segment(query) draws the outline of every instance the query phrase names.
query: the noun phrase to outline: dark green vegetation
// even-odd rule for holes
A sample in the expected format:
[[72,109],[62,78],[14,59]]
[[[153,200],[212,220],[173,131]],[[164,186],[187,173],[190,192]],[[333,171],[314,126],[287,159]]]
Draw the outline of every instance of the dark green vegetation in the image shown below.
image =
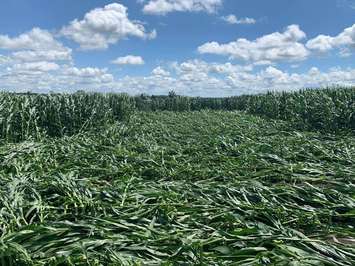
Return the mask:
[[223,98],[199,98],[183,97],[172,94],[168,97],[135,97],[136,105],[139,110],[143,110],[156,111],[160,110],[181,111],[193,111],[205,109],[220,110],[237,110],[274,119],[279,119],[291,122],[294,127],[301,129],[321,130],[331,132],[346,129],[350,129],[355,130],[355,87],[351,88],[346,88],[312,89],[293,92],[270,93],[257,95],[247,95]]
[[355,185],[355,137],[351,132],[339,134],[295,131],[293,123],[269,120],[237,112],[219,111],[200,111],[196,112],[143,112],[133,114],[128,122],[107,125],[99,130],[82,132],[72,136],[25,141],[17,144],[5,143],[0,146],[0,264],[5,265],[355,265]]
[[294,128],[301,130],[321,130],[327,132],[333,132],[347,130],[355,131],[355,87],[331,89],[308,90],[286,93],[270,93],[258,95],[247,95],[238,97],[220,98],[198,98],[178,96],[172,93],[168,96],[143,96],[130,97],[124,94],[109,94],[105,95],[96,93],[91,94],[79,93],[65,95],[59,94],[42,95],[32,94],[20,94],[0,93],[0,139],[15,142],[30,139],[39,139],[45,137],[61,137],[65,135],[71,135],[91,129],[95,129],[108,123],[115,121],[128,120],[134,111],[195,111],[208,109],[213,110],[235,110],[244,111],[248,113],[274,119],[280,119],[290,122]]
[[13,142],[21,141],[31,138],[39,139],[45,137],[61,137],[65,135],[72,135],[89,129],[96,128],[114,120],[126,120],[131,114],[134,108],[134,100],[127,95],[113,94],[109,94],[105,95],[96,93],[90,94],[79,93],[66,95],[62,94],[39,95],[33,94],[20,94],[0,93],[0,139]]

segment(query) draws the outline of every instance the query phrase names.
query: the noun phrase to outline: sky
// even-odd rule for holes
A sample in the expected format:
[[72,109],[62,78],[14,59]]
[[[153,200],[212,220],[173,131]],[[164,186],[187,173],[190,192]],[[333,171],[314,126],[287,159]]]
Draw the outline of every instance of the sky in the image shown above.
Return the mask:
[[312,87],[339,86],[355,86],[355,0],[165,0],[50,0],[0,0],[0,89],[12,91],[54,92],[74,92],[78,90],[105,92],[125,92],[133,95],[142,94],[166,94],[172,90],[181,95],[212,97],[260,93],[270,90],[293,90]]

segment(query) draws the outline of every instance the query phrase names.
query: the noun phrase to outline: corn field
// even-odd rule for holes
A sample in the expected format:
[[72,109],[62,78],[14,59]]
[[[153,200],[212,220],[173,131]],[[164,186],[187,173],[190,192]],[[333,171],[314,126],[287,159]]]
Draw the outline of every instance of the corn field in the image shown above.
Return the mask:
[[60,94],[46,95],[0,93],[0,138],[10,141],[18,141],[25,140],[32,137],[37,139],[41,137],[60,137],[66,135],[71,135],[90,128],[98,127],[109,121],[118,120],[124,120],[128,118],[134,109],[134,101],[128,95],[110,94],[107,95],[78,93],[65,95]]
[[347,129],[355,130],[355,87],[350,88],[311,89],[294,92],[268,92],[267,94],[253,95],[246,95],[234,97],[220,98],[207,98],[175,96],[170,97],[162,96],[155,96],[149,97],[143,95],[135,98],[137,109],[142,110],[159,111],[163,110],[178,111],[193,111],[206,109],[217,110],[234,110],[245,111],[255,115],[259,115],[273,119],[279,119],[291,122],[295,126],[300,129],[318,130],[333,131]]
[[139,96],[91,94],[79,93],[69,95],[1,94],[0,189],[0,265],[32,266],[47,265],[53,266],[160,265],[243,265],[298,265],[355,266],[355,136],[352,132],[354,89],[326,90],[213,99],[176,96]]
[[133,97],[123,94],[76,93],[72,94],[22,94],[0,93],[0,139],[16,142],[32,138],[38,139],[42,137],[61,137],[65,135],[72,135],[89,129],[98,128],[106,123],[128,120],[134,111],[196,111],[209,109],[214,110],[237,110],[273,119],[278,119],[290,122],[298,129],[330,131],[347,130],[355,130],[355,88],[308,90],[294,92],[270,93],[259,95],[249,95],[225,98],[207,98],[176,96],[139,96]]

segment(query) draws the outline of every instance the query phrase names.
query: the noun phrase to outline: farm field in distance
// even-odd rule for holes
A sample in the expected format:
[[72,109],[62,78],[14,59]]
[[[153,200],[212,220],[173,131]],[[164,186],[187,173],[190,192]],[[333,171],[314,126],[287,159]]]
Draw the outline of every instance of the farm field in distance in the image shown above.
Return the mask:
[[110,122],[105,125],[58,137],[16,137],[17,141],[2,141],[0,147],[0,264],[7,265],[354,265],[355,261],[355,167],[355,136],[352,131],[331,132],[298,129],[290,122],[256,116],[240,111],[214,110],[180,111],[136,111],[127,120]]

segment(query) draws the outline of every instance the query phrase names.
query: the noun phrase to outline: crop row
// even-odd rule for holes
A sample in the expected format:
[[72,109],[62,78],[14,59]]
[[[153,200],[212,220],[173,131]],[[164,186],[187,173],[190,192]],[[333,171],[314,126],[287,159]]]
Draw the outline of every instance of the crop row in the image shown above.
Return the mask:
[[133,110],[134,106],[134,100],[127,95],[115,94],[110,94],[106,95],[97,93],[93,94],[78,93],[74,94],[45,94],[41,95],[31,94],[21,94],[0,93],[0,138],[10,141],[19,141],[28,139],[32,137],[37,139],[42,136],[59,137],[66,135],[72,135],[88,128],[95,128],[109,121],[116,120],[123,120],[128,118]]
[[177,96],[172,93],[167,97],[161,96],[148,97],[143,95],[140,97],[136,97],[136,105],[138,109],[156,111],[160,110],[181,111],[186,111],[207,109],[216,110],[236,110],[245,111],[249,113],[275,119],[285,120],[290,122],[299,129],[334,131],[341,129],[355,129],[355,87],[351,88],[341,88],[311,89],[292,92],[269,92],[265,94],[253,95],[246,95],[233,97],[219,98],[210,98],[188,97]]
[[22,94],[0,93],[0,139],[15,142],[31,138],[38,138],[42,136],[59,137],[66,135],[72,135],[88,128],[96,128],[110,121],[117,120],[127,120],[135,110],[144,111],[194,111],[206,109],[217,110],[237,110],[274,119],[278,119],[288,121],[299,129],[334,131],[346,129],[355,130],[355,87],[353,88],[345,88],[310,90],[306,90],[295,92],[270,93],[257,95],[246,95],[237,97],[217,98],[185,97],[171,93],[167,96],[150,96],[142,95],[133,97],[123,94],[78,93],[70,94]]

